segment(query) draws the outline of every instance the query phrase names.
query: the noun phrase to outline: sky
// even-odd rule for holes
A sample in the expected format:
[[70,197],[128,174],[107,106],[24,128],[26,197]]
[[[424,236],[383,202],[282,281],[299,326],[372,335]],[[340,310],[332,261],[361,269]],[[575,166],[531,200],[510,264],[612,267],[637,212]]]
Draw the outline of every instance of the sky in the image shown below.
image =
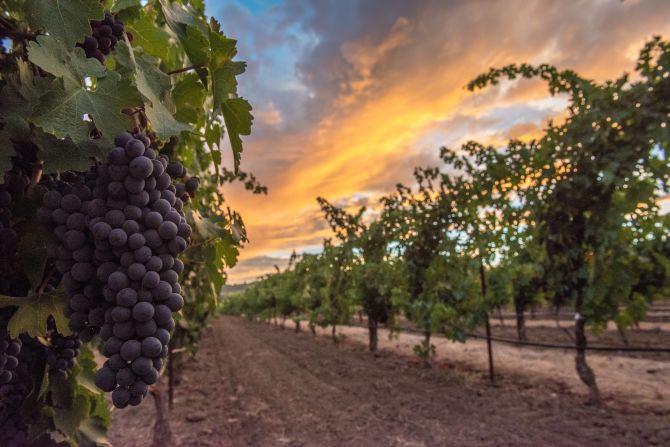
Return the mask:
[[393,190],[397,182],[411,184],[414,166],[437,165],[439,146],[457,148],[469,139],[502,147],[509,138],[529,139],[538,136],[548,119],[560,118],[566,104],[564,97],[549,97],[546,86],[538,81],[513,81],[472,94],[464,86],[479,73],[510,63],[550,63],[561,69],[574,69],[584,76],[601,81],[632,71],[640,47],[655,34],[670,38],[670,0],[475,0],[461,1],[437,0],[207,0],[207,13],[220,20],[224,33],[238,40],[238,59],[248,61],[247,72],[239,77],[239,93],[252,102],[255,118],[251,136],[245,138],[241,169],[253,172],[269,190],[268,196],[250,194],[237,185],[226,188],[224,197],[244,218],[250,242],[243,248],[238,265],[229,271],[229,283],[241,283],[285,265],[291,252],[316,252],[330,232],[317,206],[317,195],[344,207],[375,206],[381,196]]

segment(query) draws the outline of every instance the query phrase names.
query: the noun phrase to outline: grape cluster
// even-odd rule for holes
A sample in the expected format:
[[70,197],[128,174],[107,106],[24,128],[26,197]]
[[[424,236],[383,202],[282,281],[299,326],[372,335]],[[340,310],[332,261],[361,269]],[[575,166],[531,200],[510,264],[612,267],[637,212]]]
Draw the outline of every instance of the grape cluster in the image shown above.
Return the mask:
[[55,268],[62,277],[62,281],[69,295],[69,303],[64,312],[69,321],[69,328],[78,335],[81,340],[88,341],[97,333],[104,322],[104,310],[101,306],[102,301],[100,284],[92,280],[96,268],[92,264],[95,257],[95,245],[88,227],[87,211],[92,198],[92,186],[94,187],[97,177],[97,168],[93,167],[87,174],[73,173],[65,173],[60,179],[50,178],[43,181],[44,185],[54,187],[43,195],[43,206],[38,209],[38,220],[51,226],[54,237],[47,249],[49,257],[55,260]]
[[12,159],[12,165],[9,171],[4,173],[4,180],[0,187],[0,268],[3,273],[0,277],[0,294],[15,296],[26,296],[30,287],[29,281],[25,275],[17,247],[18,238],[16,229],[14,225],[15,221],[12,210],[15,204],[20,204],[30,185],[30,177],[37,162],[37,147],[31,144],[15,144]]
[[18,356],[21,350],[21,340],[12,340],[4,333],[0,340],[0,387],[10,383],[16,376],[15,371],[18,365]]
[[[104,343],[103,352],[109,359],[96,375],[96,384],[105,391],[112,391],[112,400],[117,407],[140,404],[149,386],[157,381],[174,324],[172,313],[180,310],[184,304],[177,278],[185,266],[177,257],[190,243],[191,230],[183,215],[183,206],[195,193],[199,184],[197,177],[188,178],[182,165],[156,153],[146,135],[123,133],[115,139],[116,147],[109,152],[106,162],[92,168],[89,172],[65,179],[47,178],[42,182],[51,189],[43,195],[43,205],[38,211],[39,220],[53,227],[54,241],[49,250],[69,296],[69,303],[65,311],[71,329],[85,342],[98,332]],[[67,359],[54,358],[54,362]],[[184,180],[175,184],[174,179]]]
[[123,39],[125,33],[129,41],[132,41],[132,33],[124,31],[124,26],[123,22],[110,13],[105,13],[105,18],[101,21],[95,20],[91,22],[92,35],[85,38],[83,42],[76,45],[84,49],[87,58],[95,58],[104,64],[104,57],[113,51],[118,41]]
[[6,331],[6,326],[0,329],[0,426],[4,427],[6,421],[16,410],[20,406],[28,392],[28,388],[25,380],[27,372],[25,363],[21,361],[20,355],[22,348],[22,341],[19,339],[13,340],[8,337]]
[[177,278],[185,266],[177,257],[190,243],[191,230],[183,215],[183,200],[176,195],[177,188],[172,179],[187,177],[184,167],[177,163],[170,163],[165,155],[157,156],[146,137],[135,138],[126,132],[115,139],[116,147],[109,154],[107,162],[98,168],[98,183],[93,192],[95,199],[88,205],[88,214],[97,252],[105,253],[96,271],[96,278],[103,283],[103,295],[108,305],[100,335],[105,342],[103,352],[109,359],[96,375],[96,384],[105,391],[112,391],[112,402],[119,408],[140,403],[147,391],[147,386],[156,382],[163,363],[171,333],[175,324],[171,314],[180,310],[184,304]]
[[51,334],[49,346],[47,348],[47,363],[52,373],[60,376],[64,379],[67,377],[68,371],[73,367],[81,345],[81,341],[75,336],[65,336],[60,334],[54,330]]

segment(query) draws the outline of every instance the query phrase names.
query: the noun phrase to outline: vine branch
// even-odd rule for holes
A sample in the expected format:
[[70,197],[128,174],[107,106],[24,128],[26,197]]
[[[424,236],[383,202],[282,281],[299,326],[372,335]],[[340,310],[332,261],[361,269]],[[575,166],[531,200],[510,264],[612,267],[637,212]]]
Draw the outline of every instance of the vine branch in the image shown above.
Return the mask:
[[206,66],[203,64],[197,64],[195,65],[186,67],[174,70],[167,72],[168,75],[171,75],[189,71],[199,68],[203,68]]

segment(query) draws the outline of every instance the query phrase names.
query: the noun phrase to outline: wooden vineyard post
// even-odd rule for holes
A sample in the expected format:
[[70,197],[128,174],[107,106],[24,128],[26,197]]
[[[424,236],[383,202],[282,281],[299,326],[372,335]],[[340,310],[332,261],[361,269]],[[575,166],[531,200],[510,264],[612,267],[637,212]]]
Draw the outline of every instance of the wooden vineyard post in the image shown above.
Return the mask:
[[[491,332],[488,309],[486,312],[486,320],[485,324],[487,345],[488,357],[489,380],[493,384],[495,380],[494,369],[493,354],[492,347]],[[480,282],[482,297],[485,302],[486,299],[486,284],[484,267],[483,262],[481,258],[481,252],[480,255],[480,264],[479,268],[480,278]]]
[[174,382],[173,359],[173,351],[171,346],[169,344],[168,349],[168,400],[170,412],[173,408],[173,404]]

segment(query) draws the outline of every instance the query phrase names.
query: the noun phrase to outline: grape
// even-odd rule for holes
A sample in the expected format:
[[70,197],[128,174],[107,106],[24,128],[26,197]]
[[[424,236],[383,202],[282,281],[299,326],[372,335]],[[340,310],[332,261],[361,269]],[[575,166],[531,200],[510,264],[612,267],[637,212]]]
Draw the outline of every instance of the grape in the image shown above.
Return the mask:
[[148,388],[146,383],[145,383],[141,380],[137,380],[131,385],[130,390],[131,395],[136,396],[144,396],[147,394]]
[[133,158],[138,157],[144,154],[145,150],[145,146],[143,142],[139,140],[135,139],[131,139],[126,143],[125,147],[125,151],[128,157],[132,159]]
[[126,177],[124,181],[123,186],[128,193],[136,194],[140,192],[145,189],[146,185],[146,181],[145,180],[132,177]]
[[86,235],[82,231],[72,230],[68,230],[64,235],[63,239],[63,243],[66,249],[73,251],[78,249],[82,247],[86,241]]
[[131,205],[127,205],[123,210],[126,217],[126,219],[133,221],[138,221],[142,216],[142,210],[137,206]]
[[159,377],[159,373],[156,369],[152,368],[151,367],[151,371],[148,374],[142,375],[142,381],[149,385],[156,383]]
[[132,316],[135,321],[140,322],[145,322],[149,320],[154,317],[155,309],[151,303],[147,302],[139,302],[132,308]]
[[152,336],[156,333],[157,327],[156,322],[152,319],[141,323],[137,323],[135,327],[136,328],[136,332],[139,337],[145,337]]
[[130,133],[126,132],[123,132],[115,137],[114,142],[114,144],[118,147],[125,147],[125,146],[129,141],[133,139],[133,137]]
[[117,306],[112,309],[112,319],[114,323],[122,323],[128,321],[131,317],[131,311],[128,307]]
[[156,287],[152,290],[152,294],[156,300],[156,301],[161,302],[166,300],[172,292],[172,286],[168,282],[164,281],[159,281]]
[[153,362],[149,358],[145,357],[139,357],[132,362],[132,371],[136,374],[140,376],[144,376],[150,373],[154,370],[153,366]]
[[110,232],[109,237],[110,244],[115,247],[119,247],[124,246],[128,238],[127,233],[123,229],[119,228],[115,228]]
[[69,372],[68,370],[74,366],[75,360],[79,353],[81,342],[76,336],[64,336],[58,333],[55,329],[55,323],[53,318],[49,318],[48,324],[51,330],[49,345],[47,348],[47,363],[52,373],[57,374],[66,379]]
[[141,341],[141,352],[142,356],[150,358],[155,358],[160,357],[163,348],[163,344],[155,337],[148,337]]
[[162,239],[169,240],[174,239],[178,232],[178,227],[174,223],[169,221],[164,221],[166,222],[162,222],[158,228],[158,232]]
[[146,289],[152,289],[157,286],[160,281],[160,277],[158,273],[154,271],[148,271],[145,275],[142,280],[142,287]]
[[78,262],[72,266],[71,270],[71,274],[74,279],[79,282],[88,282],[93,276],[95,272],[95,268],[92,264],[85,262]]
[[[54,190],[50,190],[45,193],[43,197],[43,204],[47,207],[53,209],[59,208],[62,199],[62,195],[58,191]],[[4,190],[3,193],[8,194]],[[11,194],[10,197],[11,199]]]
[[152,209],[158,212],[161,216],[165,216],[172,208],[172,207],[168,201],[164,199],[159,199],[154,202]]
[[127,243],[128,243],[128,247],[134,250],[138,249],[144,246],[146,242],[145,238],[142,234],[138,233],[134,233],[129,236]]
[[[106,12],[106,18],[102,21],[94,20],[90,22],[91,30],[91,36],[87,36],[82,43],[77,43],[77,47],[82,48],[87,58],[96,58],[100,63],[104,63],[104,57],[112,52],[119,40],[123,40],[124,33],[130,42],[132,39],[132,34],[124,31],[124,26],[122,21],[116,20],[115,15]],[[120,143],[127,141],[124,136],[115,138],[115,144],[122,146]]]
[[120,228],[125,221],[125,216],[122,210],[114,209],[109,211],[105,215],[105,221],[113,228]]
[[175,258],[172,255],[168,254],[161,254],[159,256],[161,260],[163,266],[163,270],[167,270],[172,268],[173,267],[175,262]]
[[190,194],[194,194],[197,190],[199,186],[201,180],[197,177],[190,177],[185,183],[185,187],[186,191]]
[[108,366],[106,365],[96,372],[94,380],[96,386],[104,391],[108,392],[112,391],[116,388],[117,382],[116,373]]
[[122,323],[115,323],[113,327],[113,332],[115,336],[122,340],[129,340],[136,336],[135,324],[133,320],[129,320]]
[[[120,354],[123,359],[128,362],[131,362],[140,357],[140,356],[144,351],[144,341],[149,339],[144,339],[141,343],[136,340],[129,340],[125,342],[121,348]],[[162,344],[161,347],[162,350]]]
[[178,279],[178,273],[173,270],[166,270],[160,273],[161,280],[166,282],[170,284],[170,286],[171,286],[177,283]]
[[[135,263],[134,254],[134,253],[130,251],[126,251],[120,256],[119,261],[121,265],[121,266],[127,268],[134,263]],[[129,277],[131,280],[133,279]]]
[[117,271],[109,275],[107,283],[111,290],[118,291],[127,287],[129,282],[127,276],[122,272]]
[[166,306],[162,304],[158,304],[155,308],[154,315],[153,314],[154,319],[159,326],[167,323],[171,318],[171,310]]
[[165,302],[165,305],[170,308],[171,312],[178,312],[183,307],[184,303],[183,297],[179,294],[175,293],[170,294]]
[[[134,252],[135,260],[140,263],[144,263],[148,261],[151,257],[152,256],[152,252],[150,248],[146,246],[138,248]],[[146,234],[145,232],[145,236],[146,238]]]
[[131,280],[138,281],[142,280],[145,275],[147,271],[144,265],[145,264],[135,263],[128,267],[128,276]]
[[136,158],[131,161],[129,166],[130,174],[134,177],[140,179],[144,179],[150,176],[153,171],[153,164],[149,158],[142,156]]
[[130,399],[130,393],[127,389],[123,388],[116,388],[112,393],[112,400],[114,405],[118,408],[123,408],[127,406]]
[[[160,272],[162,268],[162,262],[160,257],[156,256],[152,256],[145,264],[147,271],[156,272]],[[145,286],[148,288],[153,288],[150,286]],[[150,280],[153,281],[153,278]]]
[[81,199],[77,196],[73,194],[68,194],[63,197],[60,204],[63,209],[68,212],[72,213],[80,210],[81,206]]
[[17,374],[16,370],[19,364],[18,359],[22,346],[21,339],[12,340],[6,335],[6,331],[3,327],[0,333],[0,387],[9,384],[17,378]]
[[162,224],[163,220],[163,218],[161,214],[155,211],[148,212],[144,220],[145,221],[145,225],[149,228],[157,228]]
[[144,236],[146,240],[146,245],[151,249],[156,249],[160,247],[163,243],[163,241],[159,234],[157,230],[153,229],[148,229],[150,230],[145,231]]

